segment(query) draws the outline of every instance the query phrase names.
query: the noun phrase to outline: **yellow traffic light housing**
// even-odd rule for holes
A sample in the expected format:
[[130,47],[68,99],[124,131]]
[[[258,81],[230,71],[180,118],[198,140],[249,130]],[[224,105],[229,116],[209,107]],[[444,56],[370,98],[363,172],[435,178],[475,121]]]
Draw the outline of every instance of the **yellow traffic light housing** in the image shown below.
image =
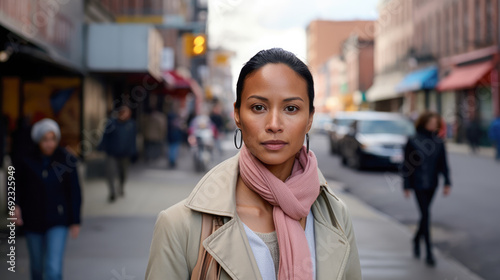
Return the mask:
[[207,47],[206,40],[206,36],[203,34],[193,35],[195,34],[185,34],[184,37],[185,47],[185,51],[188,57],[189,56],[197,56],[205,54]]

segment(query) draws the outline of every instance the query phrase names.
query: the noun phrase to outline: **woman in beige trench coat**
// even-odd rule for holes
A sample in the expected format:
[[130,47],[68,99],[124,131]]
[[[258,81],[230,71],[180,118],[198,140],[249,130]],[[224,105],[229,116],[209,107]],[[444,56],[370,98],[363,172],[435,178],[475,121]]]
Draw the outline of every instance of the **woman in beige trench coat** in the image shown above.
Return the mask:
[[[268,49],[260,52],[250,59],[241,70],[237,85],[237,99],[235,103],[235,121],[238,127],[235,143],[241,152],[220,164],[207,173],[194,189],[188,198],[161,212],[155,226],[146,275],[146,279],[189,279],[197,262],[200,245],[211,255],[221,268],[220,279],[260,280],[277,279],[361,279],[360,264],[351,220],[346,206],[331,190],[317,166],[317,162],[313,152],[309,150],[309,131],[311,127],[314,111],[314,94],[312,77],[306,65],[291,53],[280,49]],[[223,217],[224,224],[200,244],[202,213]],[[307,138],[307,146],[302,145]]]

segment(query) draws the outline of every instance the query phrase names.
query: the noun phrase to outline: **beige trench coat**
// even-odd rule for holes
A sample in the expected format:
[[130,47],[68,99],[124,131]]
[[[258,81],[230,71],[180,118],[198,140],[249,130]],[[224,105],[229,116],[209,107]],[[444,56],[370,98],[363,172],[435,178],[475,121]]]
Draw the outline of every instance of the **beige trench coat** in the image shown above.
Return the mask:
[[[256,280],[262,279],[246,235],[243,225],[236,212],[235,195],[235,188],[238,177],[238,154],[220,164],[207,173],[195,188],[187,199],[161,212],[158,217],[155,227],[150,251],[150,255],[145,278],[149,280],[169,279],[176,280],[190,280],[190,274],[197,261],[201,231],[201,212],[227,217],[224,225],[204,241],[203,245],[206,249],[222,267],[223,271],[221,279]],[[361,279],[361,271],[355,239],[350,217],[345,204],[333,194],[320,171],[321,192],[317,199],[312,206],[314,218],[316,253],[316,272],[317,280],[336,279],[345,279],[352,280]]]

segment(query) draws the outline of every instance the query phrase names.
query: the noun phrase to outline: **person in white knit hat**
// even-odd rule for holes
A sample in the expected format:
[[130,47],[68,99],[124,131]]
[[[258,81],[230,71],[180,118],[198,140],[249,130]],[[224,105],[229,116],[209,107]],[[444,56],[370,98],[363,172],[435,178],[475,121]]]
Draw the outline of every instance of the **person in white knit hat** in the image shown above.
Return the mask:
[[63,257],[68,234],[75,239],[79,234],[80,227],[81,191],[76,167],[77,159],[63,148],[59,146],[61,135],[59,126],[54,120],[45,118],[35,123],[31,131],[31,137],[36,146],[33,152],[23,157],[15,163],[16,181],[16,201],[15,214],[17,219],[16,224],[23,227],[26,234],[27,246],[29,251],[31,279],[62,279]]

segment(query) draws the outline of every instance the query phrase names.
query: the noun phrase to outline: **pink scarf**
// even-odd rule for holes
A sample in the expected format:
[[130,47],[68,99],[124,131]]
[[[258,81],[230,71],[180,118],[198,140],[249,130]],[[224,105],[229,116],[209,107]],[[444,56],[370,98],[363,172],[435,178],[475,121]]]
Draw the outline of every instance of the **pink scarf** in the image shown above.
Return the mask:
[[246,186],[257,193],[273,206],[273,217],[278,239],[280,258],[279,272],[278,276],[279,280],[298,279],[312,279],[313,275],[311,257],[305,233],[299,221],[308,215],[311,207],[320,192],[320,184],[317,169],[317,159],[311,150],[308,155],[304,146],[301,150],[295,160],[291,176],[284,182],[274,176],[243,144],[239,160],[239,168],[242,179]]

